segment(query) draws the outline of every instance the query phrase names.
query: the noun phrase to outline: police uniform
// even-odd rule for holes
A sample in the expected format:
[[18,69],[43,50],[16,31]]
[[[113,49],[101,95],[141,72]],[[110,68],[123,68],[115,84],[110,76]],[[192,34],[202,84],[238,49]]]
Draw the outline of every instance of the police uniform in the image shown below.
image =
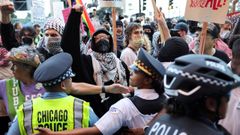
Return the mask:
[[201,118],[197,119],[192,119],[188,117],[180,117],[168,115],[163,115],[152,125],[147,130],[145,134],[148,135],[163,135],[161,134],[168,135],[226,135],[228,134],[223,134],[224,129],[220,127],[217,127],[215,123],[214,123],[209,120]]
[[[166,99],[165,95],[160,95],[153,89],[139,89],[134,91],[134,96],[130,98],[126,98],[122,99],[113,105],[111,107],[107,113],[99,119],[99,120],[95,125],[100,131],[103,135],[108,135],[116,133],[121,127],[136,128],[144,128],[153,118],[157,113],[161,111],[165,103]],[[148,54],[145,50],[141,49],[140,50],[138,56],[138,58],[134,64],[135,68],[136,67],[145,73],[156,79],[155,77],[161,77],[165,74],[165,70],[161,63]]]
[[[24,103],[19,109],[17,113],[17,121],[19,130],[21,135],[25,135],[35,133],[37,132],[33,129],[37,127],[43,127],[51,129],[53,131],[71,130],[76,128],[80,128],[89,127],[90,122],[92,117],[97,117],[89,105],[89,103],[71,96],[69,96],[63,92],[53,92],[55,91],[49,92],[47,91],[41,98],[37,98]],[[53,56],[48,59],[37,68],[34,74],[34,78],[37,82],[41,82],[46,88],[49,87],[54,86],[58,84],[67,79],[72,78],[73,74],[70,68],[72,63],[72,58],[70,54],[64,53],[60,53]]]

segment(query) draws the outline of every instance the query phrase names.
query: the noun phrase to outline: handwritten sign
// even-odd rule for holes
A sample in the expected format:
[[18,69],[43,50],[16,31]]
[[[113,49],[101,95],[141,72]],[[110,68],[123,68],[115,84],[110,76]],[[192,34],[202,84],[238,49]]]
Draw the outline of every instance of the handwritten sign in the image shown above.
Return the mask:
[[123,6],[123,0],[100,0],[99,3],[100,3],[100,7],[117,7],[122,8]]
[[185,18],[189,20],[191,20],[203,22],[210,22],[223,24],[225,21],[229,5],[229,0],[188,0],[187,3],[185,13]]
[[31,8],[32,15],[31,22],[32,20],[33,24],[38,24],[42,27],[43,27],[46,19],[44,12],[45,8],[44,3],[46,2],[43,0],[32,0],[32,10]]

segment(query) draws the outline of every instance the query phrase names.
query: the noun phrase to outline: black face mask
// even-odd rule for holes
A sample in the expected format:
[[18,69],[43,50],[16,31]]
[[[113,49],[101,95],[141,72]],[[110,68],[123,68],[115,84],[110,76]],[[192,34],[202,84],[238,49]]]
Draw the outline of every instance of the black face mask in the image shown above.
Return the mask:
[[100,53],[106,53],[110,51],[110,44],[107,40],[103,39],[100,40],[100,41],[96,43],[96,47],[95,45],[96,50],[93,50]]
[[146,33],[145,31],[145,33],[148,37],[151,42],[152,40],[152,33]]
[[33,39],[29,37],[26,37],[22,38],[22,40],[23,44],[28,45],[32,45],[33,41]]

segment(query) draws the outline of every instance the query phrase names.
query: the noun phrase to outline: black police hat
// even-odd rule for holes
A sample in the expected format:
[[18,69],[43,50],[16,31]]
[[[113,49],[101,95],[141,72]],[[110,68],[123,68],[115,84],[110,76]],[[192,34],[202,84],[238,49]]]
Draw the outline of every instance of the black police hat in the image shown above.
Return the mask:
[[34,73],[34,77],[35,81],[40,82],[44,85],[42,86],[52,86],[56,85],[60,83],[64,80],[70,78],[74,76],[71,69],[72,61],[72,57],[70,54],[66,53],[60,53],[51,57],[45,61],[41,64],[39,66],[35,71]]
[[163,77],[165,73],[165,69],[161,62],[156,59],[149,54],[142,48],[141,48],[138,54],[138,58],[137,59],[134,63],[133,66],[135,66],[148,75],[155,79],[162,78],[163,78]]

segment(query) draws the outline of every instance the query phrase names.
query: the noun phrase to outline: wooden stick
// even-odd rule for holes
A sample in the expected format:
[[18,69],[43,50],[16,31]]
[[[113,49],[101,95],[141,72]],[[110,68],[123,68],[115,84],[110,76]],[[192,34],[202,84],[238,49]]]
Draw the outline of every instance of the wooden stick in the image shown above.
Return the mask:
[[[161,15],[162,17],[162,14],[159,9],[158,9],[156,5],[155,0],[152,0],[152,5],[154,10],[154,14],[157,15]],[[158,24],[160,23],[157,23],[159,32],[160,32],[161,42],[162,44],[164,42],[164,38],[163,31],[160,25]]]
[[117,43],[116,30],[116,8],[114,7],[112,7],[112,24],[113,28],[112,26],[113,30],[113,36],[114,50],[115,54],[117,54]]
[[200,48],[199,52],[200,54],[204,54],[205,45],[207,32],[208,23],[207,22],[203,22],[202,30],[201,33],[200,44]]

